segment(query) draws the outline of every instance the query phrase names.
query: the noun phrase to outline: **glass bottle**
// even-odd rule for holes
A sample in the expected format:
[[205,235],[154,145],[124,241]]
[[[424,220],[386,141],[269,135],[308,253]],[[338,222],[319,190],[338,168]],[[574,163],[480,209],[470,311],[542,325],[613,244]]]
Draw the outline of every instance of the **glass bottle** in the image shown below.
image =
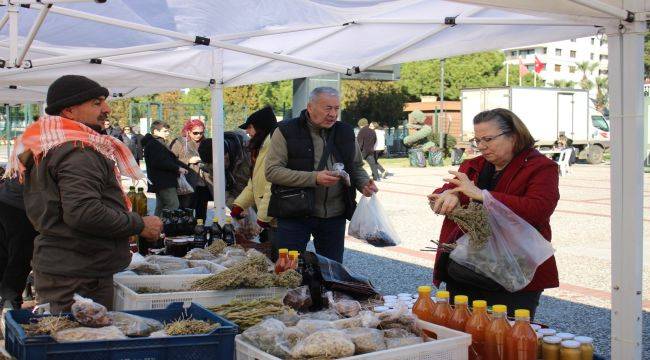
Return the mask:
[[289,260],[288,255],[288,249],[284,248],[282,248],[278,250],[279,255],[278,260],[277,260],[275,265],[274,272],[277,274],[284,272],[287,268]]
[[575,336],[574,340],[579,342],[580,344],[581,356],[581,360],[593,360],[594,347],[593,346],[593,340],[591,337],[583,336]]
[[449,303],[449,297],[450,295],[448,291],[438,291],[436,294],[437,301],[433,317],[433,323],[441,326],[448,327],[448,323],[453,311]]
[[454,309],[451,317],[448,323],[448,327],[460,331],[465,331],[465,327],[468,320],[471,316],[468,306],[468,297],[464,295],[455,295],[454,298]]
[[139,215],[143,217],[148,215],[147,200],[147,198],[144,192],[144,188],[140,187],[137,188],[137,193],[134,197],[136,205],[136,211]]
[[298,266],[299,251],[293,250],[292,250],[288,252],[289,260],[288,269],[290,269],[297,270]]
[[580,342],[573,340],[566,340],[561,342],[560,356],[560,360],[581,360]]
[[417,288],[418,292],[418,298],[414,304],[412,308],[412,313],[417,316],[418,319],[429,322],[433,323],[433,315],[435,308],[436,304],[432,300],[430,295],[432,290],[431,286],[420,286]]
[[210,246],[215,240],[219,240],[222,239],[222,229],[220,225],[219,224],[219,220],[217,216],[214,216],[212,220],[212,224],[210,229],[210,233],[209,244]]
[[507,307],[504,305],[494,305],[492,308],[492,319],[486,331],[485,340],[485,360],[506,360],[506,339],[508,338],[511,328],[510,324],[507,320]]
[[538,342],[536,333],[530,325],[530,312],[526,309],[515,309],[515,322],[510,332],[510,335],[507,340],[507,352],[510,360],[536,360],[537,356],[537,346]]
[[469,349],[469,360],[480,360],[484,359],[485,347],[485,332],[490,323],[490,319],[487,313],[487,302],[483,300],[474,300],[472,303],[472,315],[468,320],[465,327],[465,332],[472,336],[472,343]]
[[197,219],[196,224],[194,228],[194,236],[193,247],[196,248],[203,248],[205,247],[207,243],[206,230],[204,226],[203,219]]
[[231,246],[235,244],[235,231],[234,227],[232,223],[232,219],[229,215],[227,218],[226,216],[226,223],[222,228],[222,238],[225,243],[229,246]]
[[543,338],[542,351],[542,360],[560,360],[561,338],[554,336],[547,336]]

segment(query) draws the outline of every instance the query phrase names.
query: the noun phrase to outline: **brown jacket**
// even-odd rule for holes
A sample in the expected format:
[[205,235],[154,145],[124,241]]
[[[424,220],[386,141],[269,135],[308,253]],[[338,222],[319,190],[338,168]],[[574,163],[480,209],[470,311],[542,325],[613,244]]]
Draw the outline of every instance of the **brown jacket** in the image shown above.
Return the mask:
[[128,237],[140,233],[144,227],[143,219],[136,213],[127,211],[121,186],[115,177],[113,162],[90,148],[69,141],[49,151],[46,156],[35,164],[30,157],[26,164],[24,201],[27,215],[40,235],[35,238],[32,266],[34,270],[44,273],[63,276],[96,278],[109,276],[126,268],[131,258],[128,241]]

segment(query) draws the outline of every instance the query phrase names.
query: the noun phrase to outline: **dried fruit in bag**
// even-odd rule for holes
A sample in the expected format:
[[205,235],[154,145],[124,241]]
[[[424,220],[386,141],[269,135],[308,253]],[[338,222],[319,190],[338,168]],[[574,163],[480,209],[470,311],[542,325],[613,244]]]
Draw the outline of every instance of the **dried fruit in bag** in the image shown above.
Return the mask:
[[126,336],[133,337],[147,337],[153,332],[161,330],[164,326],[160,321],[122,312],[108,312],[108,316],[112,319],[112,324],[120,329]]
[[382,350],[386,349],[384,334],[381,330],[369,328],[353,328],[344,330],[349,339],[355,344],[355,354],[363,354]]
[[343,331],[332,329],[325,329],[314,333],[297,343],[290,353],[293,358],[311,358],[318,357],[337,358],[346,357],[354,355],[355,349],[354,343],[349,339]]
[[82,325],[90,327],[101,327],[108,326],[113,323],[107,313],[107,309],[103,305],[96,303],[92,300],[81,296],[76,293],[73,298],[74,302],[71,307],[71,311],[75,319]]
[[269,318],[243,332],[241,336],[244,340],[263,351],[277,357],[284,358],[289,357],[290,349],[288,342],[284,338],[284,334],[286,327],[282,322],[276,319]]

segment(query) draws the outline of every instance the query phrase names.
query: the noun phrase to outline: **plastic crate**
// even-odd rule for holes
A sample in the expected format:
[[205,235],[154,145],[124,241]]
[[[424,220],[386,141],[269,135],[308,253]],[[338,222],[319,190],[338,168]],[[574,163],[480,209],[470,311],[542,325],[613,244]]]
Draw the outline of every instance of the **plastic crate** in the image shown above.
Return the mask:
[[199,305],[193,304],[185,311],[182,303],[175,303],[162,310],[138,311],[127,312],[165,322],[170,322],[185,316],[190,316],[194,319],[217,322],[223,325],[209,334],[166,337],[162,338],[133,338],[122,340],[98,341],[85,341],[65,343],[57,343],[51,336],[37,336],[27,338],[20,324],[28,323],[30,319],[40,317],[25,310],[7,312],[5,319],[5,349],[18,360],[114,360],[123,359],[138,360],[233,359],[234,353],[234,338],[238,331],[237,325],[212,313]]
[[[471,335],[433,324],[425,322],[419,321],[421,328],[435,332],[439,336],[437,340],[419,344],[407,346],[344,358],[341,359],[368,360],[468,360],[468,348],[471,343]],[[268,354],[246,342],[244,342],[239,334],[235,339],[236,347],[236,360],[281,360],[278,358]]]
[[154,275],[150,276],[141,276],[119,277],[114,278],[115,293],[114,298],[114,309],[119,310],[138,310],[161,309],[174,302],[193,302],[207,307],[211,307],[228,303],[233,300],[251,300],[265,298],[284,297],[288,289],[282,288],[239,289],[235,290],[211,291],[189,291],[146,294],[140,294],[133,291],[142,287],[173,290],[180,289],[189,289],[192,283],[209,275]]

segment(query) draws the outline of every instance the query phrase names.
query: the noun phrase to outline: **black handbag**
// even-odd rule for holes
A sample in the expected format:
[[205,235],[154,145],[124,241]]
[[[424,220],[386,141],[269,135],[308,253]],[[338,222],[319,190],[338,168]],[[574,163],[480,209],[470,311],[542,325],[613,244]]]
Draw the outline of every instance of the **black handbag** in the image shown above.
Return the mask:
[[[271,197],[269,201],[268,215],[275,218],[294,218],[307,217],[313,214],[315,203],[315,188],[294,187],[272,184],[271,189]],[[322,155],[316,171],[320,171],[324,169],[327,163],[327,160],[330,155],[335,133],[335,128],[333,128],[328,137],[327,143]]]

